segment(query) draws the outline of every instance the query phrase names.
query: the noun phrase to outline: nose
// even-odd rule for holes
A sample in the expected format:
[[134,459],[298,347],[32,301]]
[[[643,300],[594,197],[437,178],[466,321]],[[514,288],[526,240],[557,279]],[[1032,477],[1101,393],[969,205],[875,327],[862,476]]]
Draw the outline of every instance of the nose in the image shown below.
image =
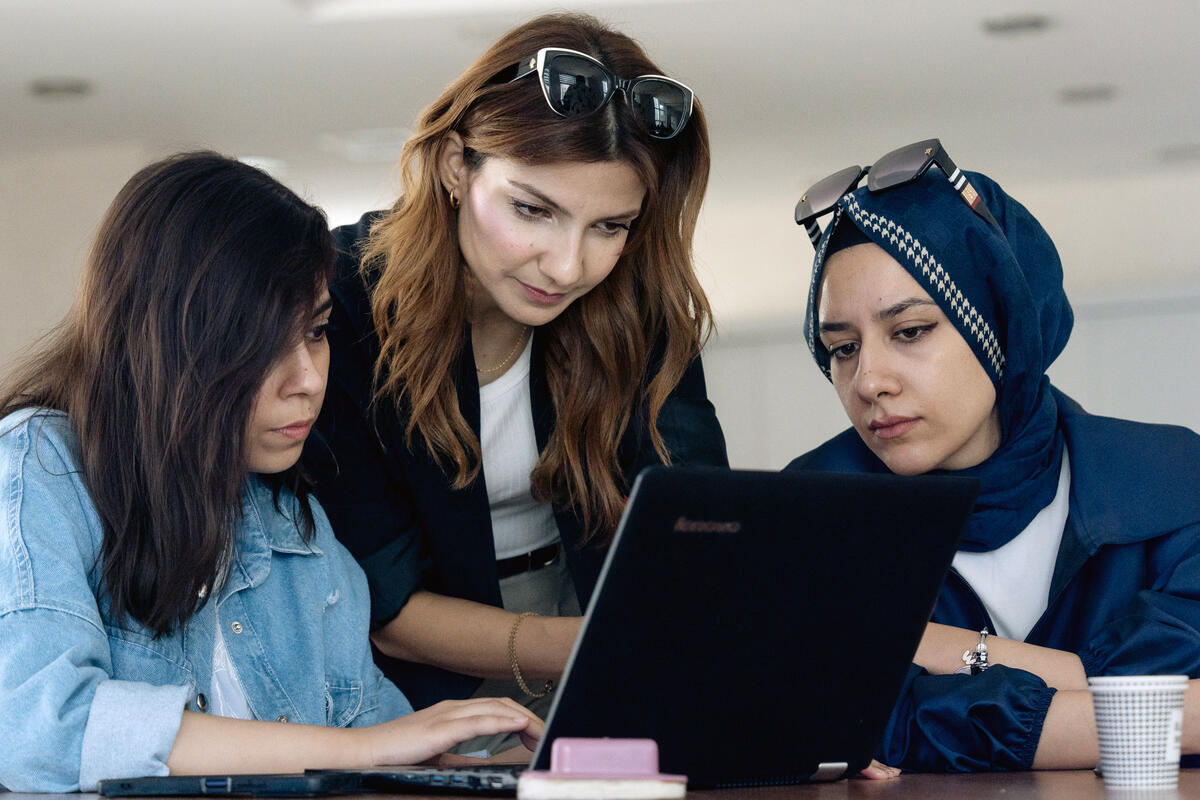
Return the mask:
[[539,261],[539,271],[557,287],[568,288],[580,281],[584,274],[585,252],[585,238],[584,231],[567,231],[543,256]]
[[291,349],[281,366],[285,371],[283,386],[284,394],[289,395],[298,394],[319,396],[323,393],[326,384],[328,363],[327,350],[324,342],[314,342],[305,338]]
[[857,370],[855,376],[855,391],[864,402],[871,403],[884,396],[894,396],[901,391],[902,385],[889,348],[885,345],[877,345],[864,342],[860,345],[857,361]]

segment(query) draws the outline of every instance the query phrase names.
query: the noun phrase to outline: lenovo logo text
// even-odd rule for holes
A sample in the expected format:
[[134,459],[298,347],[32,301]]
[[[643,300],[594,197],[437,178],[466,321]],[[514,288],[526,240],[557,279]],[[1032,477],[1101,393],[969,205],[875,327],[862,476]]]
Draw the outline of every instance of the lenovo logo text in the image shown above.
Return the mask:
[[676,520],[673,529],[676,532],[703,533],[737,533],[741,531],[742,526],[740,522],[734,521],[724,521],[690,520],[682,516]]

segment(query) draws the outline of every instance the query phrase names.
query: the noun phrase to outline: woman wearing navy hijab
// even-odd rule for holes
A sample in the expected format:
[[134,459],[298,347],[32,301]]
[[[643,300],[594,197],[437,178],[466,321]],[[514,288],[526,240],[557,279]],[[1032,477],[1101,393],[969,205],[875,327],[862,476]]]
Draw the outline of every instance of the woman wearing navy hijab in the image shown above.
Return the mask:
[[[960,173],[935,139],[892,151],[867,171],[850,167],[812,187],[797,207],[797,222],[806,225],[817,249],[806,317],[806,338],[817,363],[834,386],[853,427],[789,464],[788,470],[963,474],[980,480],[980,494],[877,756],[883,762],[925,772],[1094,767],[1098,751],[1087,676],[1176,673],[1200,678],[1200,495],[1193,484],[1200,473],[1200,437],[1186,428],[1144,424],[1092,415],[1052,385],[1045,373],[1068,340],[1074,317],[1062,287],[1062,267],[1053,242],[1031,214],[984,175]],[[1187,691],[1183,753],[1200,753],[1200,681],[1192,680]],[[830,210],[834,214],[823,235],[814,220]]]

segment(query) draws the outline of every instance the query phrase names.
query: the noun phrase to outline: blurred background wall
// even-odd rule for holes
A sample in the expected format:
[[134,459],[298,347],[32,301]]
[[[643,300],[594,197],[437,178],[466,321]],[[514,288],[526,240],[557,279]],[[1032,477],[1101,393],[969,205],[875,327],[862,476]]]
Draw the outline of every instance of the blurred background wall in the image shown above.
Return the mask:
[[700,276],[716,311],[717,331],[705,353],[709,387],[737,466],[775,468],[846,426],[834,393],[811,362],[799,331],[813,250],[790,214],[802,189],[839,167],[869,161],[898,145],[937,135],[961,167],[987,172],[1038,216],[1059,246],[1077,319],[1072,341],[1050,372],[1056,383],[1094,412],[1200,428],[1200,160],[1200,5],[1190,0],[1145,3],[1069,0],[1041,2],[930,0],[812,2],[808,0],[659,0],[550,4],[513,0],[206,0],[6,0],[0,4],[0,371],[67,312],[90,240],[113,194],[138,167],[168,152],[203,146],[256,161],[342,223],[395,200],[394,160],[416,113],[505,29],[551,7],[591,11],[639,39],[664,70],[694,87],[709,119],[714,166],[696,245]]

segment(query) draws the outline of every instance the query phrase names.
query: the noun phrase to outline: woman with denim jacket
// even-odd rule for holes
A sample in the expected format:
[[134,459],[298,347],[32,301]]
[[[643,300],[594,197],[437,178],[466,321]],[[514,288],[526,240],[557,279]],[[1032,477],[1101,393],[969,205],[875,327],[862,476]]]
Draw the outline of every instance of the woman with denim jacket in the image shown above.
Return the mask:
[[[1182,752],[1200,754],[1200,534],[1200,496],[1193,485],[1200,470],[1200,436],[1184,427],[1144,424],[1090,414],[1051,384],[1046,370],[1067,344],[1073,321],[1056,246],[1031,213],[986,176],[958,171],[936,139],[893,150],[870,167],[866,186],[855,189],[865,172],[853,166],[817,184],[802,197],[795,214],[817,246],[805,328],[811,352],[839,396],[853,427],[793,462],[788,468],[909,475],[934,472],[977,478],[981,489],[877,757],[916,771],[959,771],[1093,767],[1099,756],[1088,676],[1168,673],[1188,676]],[[826,211],[834,215],[823,234],[815,220]]]
[[297,460],[323,399],[328,361],[329,278],[334,255],[324,216],[260,171],[213,153],[172,157],[143,169],[120,191],[100,229],[76,306],[39,353],[22,364],[0,393],[0,724],[0,783],[15,791],[90,791],[103,779],[160,774],[268,772],[420,762],[476,735],[505,731],[536,737],[541,723],[510,700],[452,701],[417,712],[373,664],[369,647],[367,585],[361,569],[334,538],[325,514],[309,497]]

